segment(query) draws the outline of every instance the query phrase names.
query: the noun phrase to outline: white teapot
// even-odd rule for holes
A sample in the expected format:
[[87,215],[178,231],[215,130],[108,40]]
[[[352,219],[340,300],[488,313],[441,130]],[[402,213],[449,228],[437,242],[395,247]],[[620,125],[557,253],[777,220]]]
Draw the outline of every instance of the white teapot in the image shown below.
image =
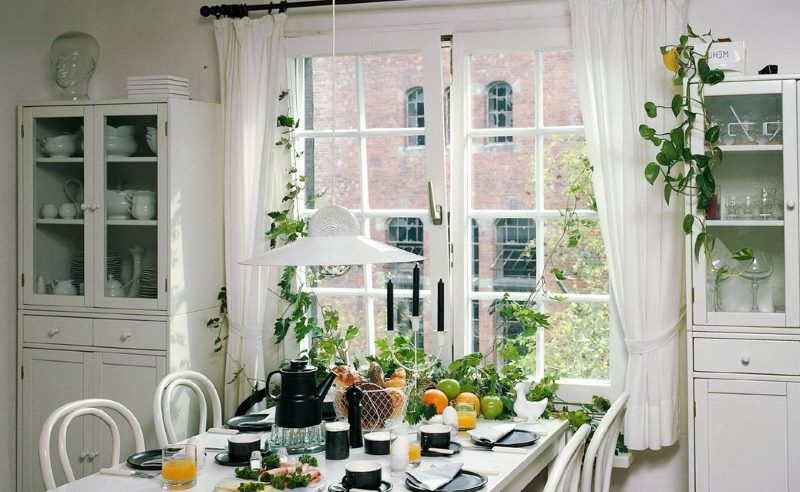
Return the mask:
[[76,288],[71,280],[53,280],[51,284],[52,286],[52,291],[54,295],[77,295],[78,293]]
[[126,294],[122,283],[114,278],[112,275],[108,275],[105,284],[104,292],[106,297],[125,297]]

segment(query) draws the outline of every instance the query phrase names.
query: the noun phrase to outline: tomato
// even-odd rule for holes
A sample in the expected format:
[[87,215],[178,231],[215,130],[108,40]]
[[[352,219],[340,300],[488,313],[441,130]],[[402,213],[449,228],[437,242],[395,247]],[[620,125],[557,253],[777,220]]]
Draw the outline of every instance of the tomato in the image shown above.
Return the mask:
[[481,399],[481,404],[482,414],[484,418],[489,419],[495,419],[499,417],[503,411],[503,404],[499,396],[486,396]]
[[447,396],[448,400],[452,400],[456,398],[460,392],[460,384],[457,380],[453,379],[442,379],[437,385],[437,389],[443,392]]

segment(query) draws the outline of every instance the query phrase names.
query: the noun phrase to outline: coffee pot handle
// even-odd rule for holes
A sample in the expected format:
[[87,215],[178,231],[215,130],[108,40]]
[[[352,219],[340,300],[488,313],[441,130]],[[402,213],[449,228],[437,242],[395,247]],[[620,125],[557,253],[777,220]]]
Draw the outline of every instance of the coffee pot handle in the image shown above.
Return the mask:
[[280,373],[280,370],[276,370],[271,372],[267,375],[266,382],[266,394],[269,399],[276,402],[281,399],[282,392],[277,395],[273,395],[270,389],[270,381],[272,376]]

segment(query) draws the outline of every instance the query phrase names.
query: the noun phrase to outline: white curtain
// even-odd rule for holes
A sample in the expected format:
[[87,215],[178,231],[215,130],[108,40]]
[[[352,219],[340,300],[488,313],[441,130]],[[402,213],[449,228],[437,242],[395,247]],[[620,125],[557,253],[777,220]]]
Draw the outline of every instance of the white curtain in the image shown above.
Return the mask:
[[[221,97],[223,115],[225,255],[229,322],[229,335],[225,370],[226,380],[224,400],[225,416],[232,415],[237,406],[252,390],[252,382],[265,377],[265,366],[273,367],[282,357],[271,335],[274,319],[275,299],[269,291],[274,289],[282,271],[277,267],[262,268],[241,266],[239,262],[266,250],[269,246],[264,234],[268,226],[266,212],[279,208],[291,160],[287,152],[274,144],[279,138],[276,120],[287,105],[279,102],[279,94],[286,89],[287,78],[284,39],[285,13],[252,19],[219,19],[214,23],[219,57]],[[239,376],[235,383],[227,384],[238,372]]]
[[[670,206],[664,203],[662,186],[649,186],[644,177],[644,165],[655,157],[654,146],[638,137],[638,125],[646,122],[643,105],[647,100],[668,106],[672,96],[669,74],[663,67],[659,46],[676,42],[686,25],[686,0],[569,0],[576,72],[589,156],[594,169],[594,184],[609,265],[611,284],[628,351],[626,386],[630,394],[624,429],[626,445],[632,449],[658,449],[675,443],[679,436],[679,331],[683,324],[683,234],[681,228],[682,200],[674,197]],[[662,119],[650,125],[663,127],[671,121]]]

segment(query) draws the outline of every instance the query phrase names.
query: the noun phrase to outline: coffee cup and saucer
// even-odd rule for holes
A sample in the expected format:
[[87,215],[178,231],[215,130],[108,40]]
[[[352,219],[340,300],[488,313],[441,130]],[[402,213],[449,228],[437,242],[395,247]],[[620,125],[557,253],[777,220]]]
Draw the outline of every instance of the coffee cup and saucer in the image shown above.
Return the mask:
[[463,447],[460,443],[451,441],[451,430],[450,426],[442,424],[429,424],[420,427],[420,438],[423,456],[431,457],[442,456],[449,456],[460,453]]
[[261,451],[262,442],[260,434],[250,433],[242,433],[233,435],[228,438],[228,451],[219,452],[215,457],[215,461],[219,464],[225,466],[233,466],[238,467],[245,466],[249,466],[251,456],[253,451]]
[[328,488],[329,492],[355,492],[368,491],[387,492],[391,491],[393,487],[391,483],[382,479],[382,470],[383,466],[381,462],[375,461],[357,460],[345,464],[345,474],[340,483],[333,484]]

